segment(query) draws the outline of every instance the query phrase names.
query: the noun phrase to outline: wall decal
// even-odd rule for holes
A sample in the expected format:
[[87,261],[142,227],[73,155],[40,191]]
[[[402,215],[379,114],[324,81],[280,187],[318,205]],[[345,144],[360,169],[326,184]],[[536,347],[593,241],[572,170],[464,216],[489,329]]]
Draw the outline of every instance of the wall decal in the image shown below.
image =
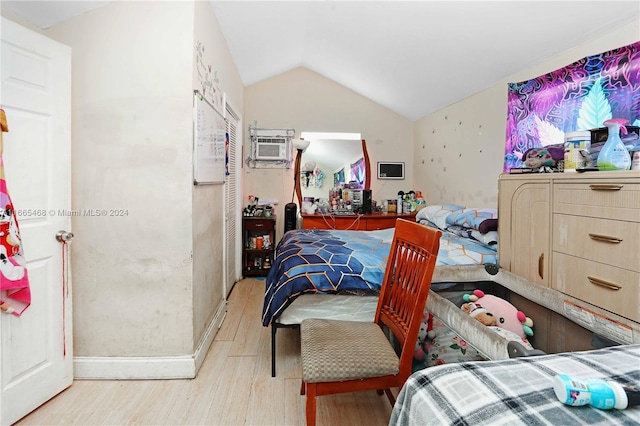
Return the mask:
[[218,112],[223,113],[223,95],[220,87],[220,83],[217,74],[217,70],[213,70],[212,65],[206,63],[205,56],[205,47],[203,43],[198,41],[195,47],[196,51],[195,64],[198,75],[199,85],[198,89],[200,93]]

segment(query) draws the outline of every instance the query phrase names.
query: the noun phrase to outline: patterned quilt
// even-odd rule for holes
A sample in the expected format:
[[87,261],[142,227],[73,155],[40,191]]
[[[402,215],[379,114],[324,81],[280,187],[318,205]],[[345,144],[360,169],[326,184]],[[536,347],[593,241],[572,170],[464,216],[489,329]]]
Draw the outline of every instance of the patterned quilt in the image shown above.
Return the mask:
[[640,381],[640,345],[628,345],[590,351],[577,352],[494,361],[485,361],[450,364],[427,368],[414,373],[408,380],[399,394],[388,425],[513,425],[612,425],[617,424],[640,425],[640,405],[622,410],[601,410],[588,406],[568,406],[559,401],[554,393],[552,379],[556,374],[567,374],[578,378],[611,380],[624,385],[637,386]]
[[[375,231],[301,230],[288,231],[276,247],[276,257],[266,280],[266,287],[262,318],[263,325],[267,326],[298,296],[304,293],[349,294],[379,292],[384,274],[394,228]],[[477,241],[444,231],[436,265],[473,265],[497,262],[496,249],[482,244]]]

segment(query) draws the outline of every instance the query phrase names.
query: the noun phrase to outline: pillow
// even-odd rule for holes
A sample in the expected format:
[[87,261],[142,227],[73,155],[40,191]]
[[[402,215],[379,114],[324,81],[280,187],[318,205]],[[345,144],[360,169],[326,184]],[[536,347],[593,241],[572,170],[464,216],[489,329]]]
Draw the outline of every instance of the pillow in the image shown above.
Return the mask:
[[447,226],[447,217],[454,212],[464,209],[463,206],[452,204],[445,204],[441,205],[431,205],[419,210],[416,216],[416,221],[421,222],[421,220],[425,220],[442,230],[446,230]]
[[[451,225],[455,225],[477,230],[480,230],[481,225],[487,220],[493,220],[488,224],[483,226],[483,230],[487,232],[491,230],[497,230],[497,220],[498,216],[497,209],[485,208],[477,209],[479,208],[467,208],[453,212],[446,217],[445,221],[447,226]],[[492,229],[494,225],[496,229]]]

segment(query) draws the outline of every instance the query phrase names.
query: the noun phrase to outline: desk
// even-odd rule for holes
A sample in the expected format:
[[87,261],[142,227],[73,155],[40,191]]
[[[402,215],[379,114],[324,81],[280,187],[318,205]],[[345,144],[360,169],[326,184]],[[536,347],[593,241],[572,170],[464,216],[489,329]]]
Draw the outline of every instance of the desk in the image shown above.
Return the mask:
[[391,228],[395,227],[396,219],[400,218],[415,221],[416,212],[407,214],[381,213],[346,215],[322,214],[318,213],[312,214],[301,213],[302,219],[302,229],[326,229],[349,230],[375,230]]

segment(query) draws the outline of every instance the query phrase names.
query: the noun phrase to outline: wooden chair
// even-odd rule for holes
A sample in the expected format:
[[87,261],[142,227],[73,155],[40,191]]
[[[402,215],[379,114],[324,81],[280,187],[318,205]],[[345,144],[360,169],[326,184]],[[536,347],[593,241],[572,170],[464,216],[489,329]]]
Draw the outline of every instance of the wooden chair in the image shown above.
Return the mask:
[[[306,421],[309,426],[316,425],[316,396],[376,389],[380,395],[385,391],[391,404],[395,404],[395,397],[389,388],[396,387],[401,389],[411,373],[413,355],[438,253],[441,231],[398,218],[382,285],[374,322],[362,322],[319,319],[306,319],[301,323],[302,395],[306,394]],[[399,357],[385,334],[384,328],[392,333],[400,348]]]

